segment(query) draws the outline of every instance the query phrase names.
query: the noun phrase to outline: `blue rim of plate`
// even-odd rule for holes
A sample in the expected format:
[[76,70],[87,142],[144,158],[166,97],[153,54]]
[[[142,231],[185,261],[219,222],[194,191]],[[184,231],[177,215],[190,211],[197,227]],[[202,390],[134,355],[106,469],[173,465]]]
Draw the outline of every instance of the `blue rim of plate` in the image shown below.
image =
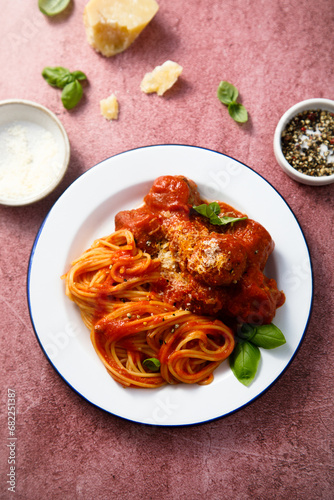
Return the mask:
[[[309,324],[312,311],[314,294],[314,279],[312,262],[308,245],[304,234],[298,219],[289,205],[276,188],[267,180],[263,176],[247,165],[231,156],[204,147],[180,144],[161,144],[137,147],[113,155],[99,162],[79,176],[64,191],[51,208],[44,219],[38,231],[31,250],[28,266],[27,275],[27,299],[30,318],[33,329],[39,345],[45,356],[53,368],[69,387],[91,405],[108,414],[129,422],[152,427],[185,427],[201,425],[221,419],[233,414],[250,405],[267,392],[283,375],[289,367],[297,354],[302,344]],[[303,238],[308,257],[310,269],[311,287],[311,291],[310,302],[307,319],[305,325],[304,330],[296,347],[288,362],[276,378],[264,389],[248,401],[234,409],[222,415],[196,422],[177,424],[154,424],[131,419],[110,411],[89,400],[86,396],[76,389],[63,375],[54,364],[48,355],[39,337],[34,321],[31,309],[30,287],[31,271],[36,248],[45,225],[51,213],[66,192],[80,179],[86,175],[93,169],[95,169],[110,159],[138,150],[163,147],[183,147],[207,151],[235,161],[255,174],[269,185],[278,195],[291,213],[299,228],[301,234]]]

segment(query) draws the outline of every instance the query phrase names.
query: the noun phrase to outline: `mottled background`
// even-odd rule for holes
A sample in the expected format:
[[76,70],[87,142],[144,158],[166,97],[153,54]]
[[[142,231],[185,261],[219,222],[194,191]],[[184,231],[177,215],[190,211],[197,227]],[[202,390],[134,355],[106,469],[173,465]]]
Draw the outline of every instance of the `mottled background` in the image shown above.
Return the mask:
[[[250,499],[333,499],[333,494],[333,282],[333,186],[315,188],[295,183],[282,172],[275,161],[272,145],[274,130],[281,115],[295,102],[314,97],[334,98],[334,12],[332,0],[224,0],[161,0],[158,14],[129,50],[111,59],[100,56],[87,44],[82,19],[85,0],[75,0],[65,13],[54,19],[45,18],[37,9],[37,0],[1,0],[0,99],[22,98],[36,101],[48,107],[60,118],[68,133],[71,145],[71,159],[68,172],[60,186],[45,200],[25,208],[0,207],[1,258],[0,263],[1,361],[0,498],[11,498],[7,488],[7,387],[15,388],[17,396],[16,498],[25,499],[63,498],[68,499]],[[272,388],[253,403],[235,414],[203,425],[181,428],[148,427],[122,420],[93,407],[70,389],[49,364],[38,344],[30,322],[26,296],[26,273],[31,249],[39,227],[55,201],[76,178],[101,160],[131,148],[162,143],[188,144],[213,149],[238,159],[266,178],[283,196],[298,218],[309,246],[314,270],[314,307],[304,342],[289,368]],[[85,71],[89,80],[82,103],[70,113],[62,108],[59,92],[46,84],[40,75],[43,67],[58,65]],[[142,75],[167,59],[175,60],[184,67],[182,77],[164,98],[144,95],[138,88]],[[250,119],[244,127],[234,123],[215,96],[220,80],[227,80],[238,86],[241,101],[249,111]],[[99,101],[114,91],[120,102],[119,120],[110,124],[100,116]]]

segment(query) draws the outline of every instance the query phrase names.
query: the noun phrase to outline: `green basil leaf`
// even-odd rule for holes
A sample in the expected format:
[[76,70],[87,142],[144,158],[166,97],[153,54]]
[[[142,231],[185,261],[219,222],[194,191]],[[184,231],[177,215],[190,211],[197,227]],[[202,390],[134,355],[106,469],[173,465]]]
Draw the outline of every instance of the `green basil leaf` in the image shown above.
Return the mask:
[[67,7],[71,0],[39,0],[38,3],[39,8],[42,13],[48,16],[54,16],[62,12]]
[[219,218],[221,222],[220,223],[221,225],[225,225],[231,223],[237,222],[238,221],[245,220],[248,218],[246,217],[236,218],[232,217],[224,216]]
[[56,87],[63,88],[58,85],[59,81],[69,76],[70,76],[70,74],[69,70],[63,67],[45,67],[42,72],[42,75],[49,85]]
[[229,362],[233,373],[240,382],[246,386],[249,386],[252,381],[253,381],[257,371],[258,366],[261,356],[259,348],[251,343],[247,341],[239,341],[236,346],[229,358]]
[[238,221],[247,219],[247,217],[237,218],[225,216],[221,217],[218,216],[221,210],[219,205],[217,202],[213,202],[209,204],[204,204],[197,206],[193,206],[193,209],[205,217],[210,219],[210,223],[214,225],[224,225]]
[[194,211],[195,210],[202,215],[208,218],[209,218],[220,213],[220,207],[218,203],[216,202],[212,202],[208,204],[204,204],[197,206],[193,206]]
[[221,210],[220,207],[219,203],[217,202],[210,202],[208,206],[213,213],[217,215],[219,214]]
[[221,81],[218,87],[217,94],[218,99],[223,103],[223,104],[228,105],[235,102],[236,101],[238,96],[238,92],[237,88],[228,82],[226,81]]
[[210,217],[210,213],[211,211],[207,204],[202,204],[198,206],[193,206],[193,209],[199,213],[200,214],[204,216],[209,218]]
[[253,336],[249,340],[254,344],[259,347],[266,349],[273,349],[285,344],[286,340],[283,334],[279,328],[273,324],[267,325],[261,325],[256,327]]
[[86,80],[87,78],[87,76],[81,71],[78,70],[71,73],[71,74],[74,78],[75,79],[80,80],[78,81]]
[[83,90],[81,85],[78,80],[75,80],[75,81],[66,85],[63,89],[61,97],[62,102],[64,107],[69,110],[73,108],[78,104],[81,99],[83,94]]
[[210,223],[214,225],[222,225],[221,219],[215,214],[212,214],[210,217]]
[[248,118],[248,114],[246,109],[243,105],[239,103],[233,102],[228,105],[228,110],[230,115],[236,122],[243,123],[247,122]]
[[238,331],[238,336],[243,339],[251,341],[252,337],[254,336],[256,331],[256,327],[255,325],[243,323],[240,329],[240,331]]
[[146,368],[150,371],[153,372],[158,372],[160,368],[161,364],[159,360],[156,358],[148,358],[144,360],[142,364]]
[[75,81],[77,79],[69,72],[68,74],[63,76],[63,77],[58,78],[57,83],[57,87],[63,89],[66,85]]

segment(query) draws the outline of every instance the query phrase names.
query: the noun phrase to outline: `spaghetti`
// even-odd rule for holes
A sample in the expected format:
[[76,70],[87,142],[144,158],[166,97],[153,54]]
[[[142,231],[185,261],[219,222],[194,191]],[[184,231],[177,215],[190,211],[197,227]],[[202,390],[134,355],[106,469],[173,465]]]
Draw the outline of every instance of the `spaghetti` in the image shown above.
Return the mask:
[[[233,351],[235,343],[232,330],[219,320],[210,317],[194,314],[188,310],[178,309],[173,305],[162,300],[158,293],[152,290],[152,284],[159,282],[161,261],[137,247],[132,231],[121,229],[107,237],[96,240],[89,249],[73,262],[72,267],[65,276],[67,296],[78,305],[83,321],[91,333],[91,341],[98,355],[111,376],[123,386],[154,388],[166,384],[187,383],[209,384],[213,379],[213,372]],[[156,360],[157,371],[147,368],[145,360]]]

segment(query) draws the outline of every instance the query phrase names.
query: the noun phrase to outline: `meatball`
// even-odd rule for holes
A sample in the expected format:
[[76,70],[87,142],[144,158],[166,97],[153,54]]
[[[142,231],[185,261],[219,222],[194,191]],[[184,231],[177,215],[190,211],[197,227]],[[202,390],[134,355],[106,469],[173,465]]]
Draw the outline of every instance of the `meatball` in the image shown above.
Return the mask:
[[127,229],[133,233],[137,246],[148,253],[154,252],[154,243],[162,238],[160,221],[159,221],[158,217],[146,209],[146,207],[142,207],[134,210],[122,211],[117,214],[115,218],[115,226],[116,230]]
[[226,307],[226,312],[233,317],[237,318],[239,322],[258,324],[267,324],[271,323],[275,315],[276,309],[285,303],[285,296],[283,292],[278,290],[276,281],[268,278],[259,270],[258,266],[249,266],[246,271],[236,286],[230,292]]
[[170,210],[183,211],[188,213],[192,205],[200,203],[200,197],[195,183],[182,176],[162,176],[157,178],[148,194],[144,199],[147,206],[153,211]]
[[242,241],[232,235],[224,234],[220,234],[212,232],[207,236],[199,240],[194,247],[192,254],[188,257],[187,268],[189,272],[196,276],[202,281],[209,285],[216,286],[226,286],[237,282],[241,277],[246,269],[247,261],[247,252],[243,245]]
[[171,226],[167,232],[167,238],[170,242],[170,251],[180,267],[181,271],[185,271],[187,268],[187,262],[192,253],[194,248],[200,239],[210,234],[209,233],[206,227],[194,221],[178,221],[178,223]]
[[262,272],[268,259],[268,258],[274,249],[274,242],[266,229],[259,223],[251,219],[247,219],[239,222],[236,224],[231,226],[227,231],[228,233],[233,235],[242,241],[247,253],[249,262],[260,267]]
[[219,314],[222,309],[225,309],[225,304],[227,300],[227,294],[222,293],[221,289],[214,287],[208,289],[207,285],[202,283],[187,272],[181,273],[170,273],[166,282],[159,288],[159,283],[153,285],[153,291],[162,292],[164,301],[173,305],[178,308],[189,310],[194,314],[215,316]]

